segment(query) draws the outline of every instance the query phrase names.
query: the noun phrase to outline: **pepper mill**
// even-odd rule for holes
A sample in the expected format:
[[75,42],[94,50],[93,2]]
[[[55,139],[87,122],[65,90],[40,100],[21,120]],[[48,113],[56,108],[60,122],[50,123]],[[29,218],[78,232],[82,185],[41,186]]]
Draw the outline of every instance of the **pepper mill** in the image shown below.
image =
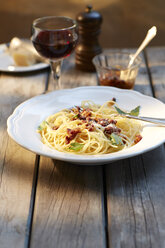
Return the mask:
[[76,18],[78,25],[79,38],[79,42],[76,48],[76,68],[80,70],[85,71],[91,72],[95,71],[95,68],[92,62],[93,57],[96,55],[100,54],[102,51],[98,41],[98,37],[100,33],[101,29],[102,17],[100,13],[92,10],[92,6],[91,5],[87,5],[86,9],[85,7],[85,12],[79,13]]

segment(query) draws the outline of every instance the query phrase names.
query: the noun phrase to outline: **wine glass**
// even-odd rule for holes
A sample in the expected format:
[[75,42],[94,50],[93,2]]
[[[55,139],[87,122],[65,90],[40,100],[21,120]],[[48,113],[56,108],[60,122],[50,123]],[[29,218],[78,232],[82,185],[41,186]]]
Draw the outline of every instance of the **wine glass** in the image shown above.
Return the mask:
[[46,17],[39,18],[33,21],[32,28],[32,41],[35,48],[39,54],[47,59],[49,59],[54,80],[54,88],[59,89],[61,88],[60,80],[61,68],[62,63],[63,59],[71,54],[77,44],[78,36],[76,21],[68,17],[59,16],[48,16]]

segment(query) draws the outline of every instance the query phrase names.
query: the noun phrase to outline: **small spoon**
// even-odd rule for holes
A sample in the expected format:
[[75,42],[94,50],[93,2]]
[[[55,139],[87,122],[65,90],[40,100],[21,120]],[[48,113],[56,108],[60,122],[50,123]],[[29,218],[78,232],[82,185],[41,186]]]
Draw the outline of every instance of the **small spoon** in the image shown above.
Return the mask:
[[148,44],[156,35],[157,31],[157,29],[154,25],[147,33],[147,34],[144,40],[136,52],[132,57],[128,65],[128,68],[130,68],[136,58],[139,54]]

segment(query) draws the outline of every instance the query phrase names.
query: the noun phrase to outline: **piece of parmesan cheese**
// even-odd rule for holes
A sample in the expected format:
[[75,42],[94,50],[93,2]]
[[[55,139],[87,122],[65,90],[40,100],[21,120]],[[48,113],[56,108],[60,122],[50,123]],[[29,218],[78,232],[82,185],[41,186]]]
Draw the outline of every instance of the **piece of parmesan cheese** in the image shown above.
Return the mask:
[[18,66],[28,66],[32,65],[36,63],[36,59],[34,55],[33,57],[33,54],[29,53],[30,52],[24,49],[19,49],[17,50],[12,52],[12,57],[14,61],[14,63]]
[[16,66],[29,66],[39,62],[41,62],[43,61],[42,57],[38,55],[38,54],[34,48],[32,44],[29,40],[22,40],[16,37],[15,37],[11,40],[9,48],[8,47],[7,51],[13,59]]

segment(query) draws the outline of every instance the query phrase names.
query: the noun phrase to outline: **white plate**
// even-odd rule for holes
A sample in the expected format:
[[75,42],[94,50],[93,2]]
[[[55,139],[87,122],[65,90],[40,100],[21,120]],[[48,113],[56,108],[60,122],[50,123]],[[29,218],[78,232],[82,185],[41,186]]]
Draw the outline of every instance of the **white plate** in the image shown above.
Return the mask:
[[33,65],[29,66],[16,66],[15,67],[14,62],[11,56],[5,52],[6,48],[6,44],[1,44],[0,47],[0,71],[5,72],[28,72],[38,70],[44,69],[50,66],[46,63],[37,63]]
[[151,97],[143,95],[135,91],[127,90],[123,90],[111,87],[93,86],[88,87],[82,87],[71,89],[61,90],[52,92],[45,95],[40,95],[26,101],[17,107],[13,113],[8,119],[7,123],[9,135],[19,144],[25,148],[37,154],[43,155],[55,159],[82,164],[101,164],[108,163],[113,161],[130,157],[137,155],[155,148],[165,141],[165,127],[159,127],[148,123],[144,123],[144,128],[142,134],[143,138],[139,143],[132,147],[118,152],[102,155],[76,155],[67,153],[59,152],[48,147],[41,142],[40,135],[36,131],[40,123],[48,116],[64,108],[68,108],[76,105],[80,105],[82,100],[92,100],[97,103],[101,104],[115,97],[119,106],[129,111],[139,105],[141,106],[140,115],[154,117],[165,117],[165,104]]

